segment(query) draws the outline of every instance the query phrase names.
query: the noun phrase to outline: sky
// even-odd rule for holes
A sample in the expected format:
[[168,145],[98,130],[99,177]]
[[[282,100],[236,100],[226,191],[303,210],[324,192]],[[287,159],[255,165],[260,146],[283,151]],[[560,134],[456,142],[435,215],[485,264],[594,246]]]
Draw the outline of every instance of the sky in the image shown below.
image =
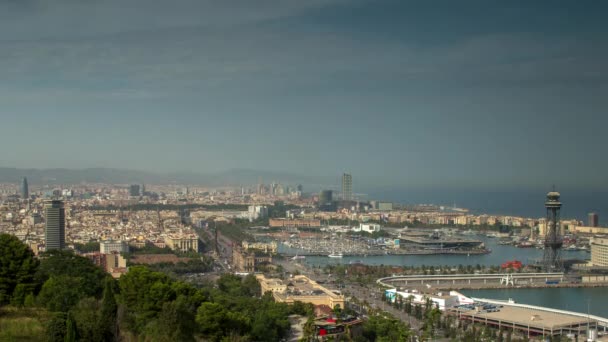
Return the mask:
[[236,168],[280,171],[317,177],[352,172],[356,181],[373,185],[468,187],[571,187],[608,189],[606,146],[608,96],[608,3],[601,1],[541,1],[229,0],[217,1],[195,0],[0,0],[0,125],[1,167],[72,168],[104,167],[163,172],[214,172]]

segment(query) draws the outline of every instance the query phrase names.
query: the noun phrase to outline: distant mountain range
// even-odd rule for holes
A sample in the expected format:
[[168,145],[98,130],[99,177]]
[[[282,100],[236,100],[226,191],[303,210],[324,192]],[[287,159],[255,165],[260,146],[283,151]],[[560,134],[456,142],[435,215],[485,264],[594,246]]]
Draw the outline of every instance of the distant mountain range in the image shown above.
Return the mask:
[[297,184],[316,185],[333,183],[332,177],[311,177],[283,172],[263,171],[247,169],[232,169],[226,171],[206,174],[190,172],[182,172],[162,174],[135,170],[104,168],[70,169],[27,169],[0,167],[0,183],[20,183],[23,176],[27,177],[30,184],[68,184],[91,183],[126,184],[136,183],[153,184],[186,184],[212,186],[219,186],[228,185],[232,186],[256,184],[261,176],[263,183],[279,182],[286,184]]

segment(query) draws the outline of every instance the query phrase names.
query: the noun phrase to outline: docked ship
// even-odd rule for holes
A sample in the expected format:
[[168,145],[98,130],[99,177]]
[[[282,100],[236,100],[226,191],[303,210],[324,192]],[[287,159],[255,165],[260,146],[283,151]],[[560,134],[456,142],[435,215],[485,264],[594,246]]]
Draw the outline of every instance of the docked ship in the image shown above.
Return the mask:
[[344,255],[340,252],[341,253],[333,253],[333,252],[327,256],[330,258],[342,258],[343,256]]
[[516,246],[519,248],[530,248],[535,247],[534,243],[533,243],[529,241],[525,241],[520,243]]

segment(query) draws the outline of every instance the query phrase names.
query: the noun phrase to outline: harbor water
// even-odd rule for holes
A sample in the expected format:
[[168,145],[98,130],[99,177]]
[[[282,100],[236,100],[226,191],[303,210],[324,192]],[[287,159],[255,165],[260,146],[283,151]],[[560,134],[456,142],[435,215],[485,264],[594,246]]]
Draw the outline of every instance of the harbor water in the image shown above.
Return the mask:
[[588,313],[588,308],[590,314],[608,318],[608,297],[606,293],[607,288],[598,287],[594,288],[526,288],[467,290],[461,290],[462,293],[468,296],[479,298],[485,298],[499,300],[507,300],[511,298],[517,303],[541,306],[546,307],[583,313]]
[[[496,266],[510,260],[518,260],[525,264],[534,263],[535,260],[542,259],[544,250],[533,248],[519,248],[508,245],[499,245],[497,238],[477,237],[484,242],[484,243],[492,252],[488,254],[478,255],[442,255],[438,254],[432,255],[399,255],[361,256],[346,256],[342,258],[329,258],[326,256],[307,256],[305,262],[312,266],[323,266],[329,264],[348,264],[354,262],[359,262],[369,265],[419,266],[423,265],[430,266],[449,265],[447,266],[470,265],[474,266],[478,264],[486,266]],[[562,255],[564,259],[577,259],[582,260],[590,258],[590,254],[583,251],[563,251]],[[299,251],[282,246],[278,249],[282,252],[287,252],[291,254],[295,254]]]
[[[447,265],[452,266],[465,265],[474,265],[496,266],[510,260],[518,260],[526,264],[542,258],[544,251],[536,248],[519,248],[507,245],[499,245],[496,238],[479,237],[492,252],[484,255],[392,255],[370,256],[346,256],[342,258],[330,258],[326,256],[307,256],[304,261],[307,265],[322,266],[329,264],[348,264],[356,261],[364,264],[371,265],[418,266],[424,265],[431,266]],[[584,313],[589,309],[590,314],[608,318],[608,299],[605,288],[512,288],[506,289],[461,290],[465,295],[482,298],[501,300],[513,299],[518,303],[529,304]],[[584,251],[563,251],[561,256],[565,259],[575,259],[584,260],[590,258],[590,254]]]

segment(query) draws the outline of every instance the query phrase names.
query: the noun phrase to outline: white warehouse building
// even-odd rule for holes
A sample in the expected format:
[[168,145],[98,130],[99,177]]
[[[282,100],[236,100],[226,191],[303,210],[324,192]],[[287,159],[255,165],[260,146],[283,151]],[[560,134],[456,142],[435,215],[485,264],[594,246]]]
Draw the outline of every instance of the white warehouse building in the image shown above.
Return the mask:
[[361,223],[359,229],[360,227],[359,231],[367,232],[370,233],[377,232],[381,231],[381,227],[379,224],[369,223]]
[[442,311],[444,311],[449,308],[464,304],[472,304],[474,301],[456,291],[451,291],[448,293],[444,293],[440,292],[436,294],[424,294],[414,290],[412,291],[398,291],[395,289],[385,290],[386,299],[394,303],[397,297],[401,297],[403,301],[411,297],[412,304],[425,305],[428,298],[429,300]]
[[268,216],[268,207],[266,206],[260,206],[252,205],[248,207],[248,216],[250,221],[253,221],[259,219],[267,218]]

